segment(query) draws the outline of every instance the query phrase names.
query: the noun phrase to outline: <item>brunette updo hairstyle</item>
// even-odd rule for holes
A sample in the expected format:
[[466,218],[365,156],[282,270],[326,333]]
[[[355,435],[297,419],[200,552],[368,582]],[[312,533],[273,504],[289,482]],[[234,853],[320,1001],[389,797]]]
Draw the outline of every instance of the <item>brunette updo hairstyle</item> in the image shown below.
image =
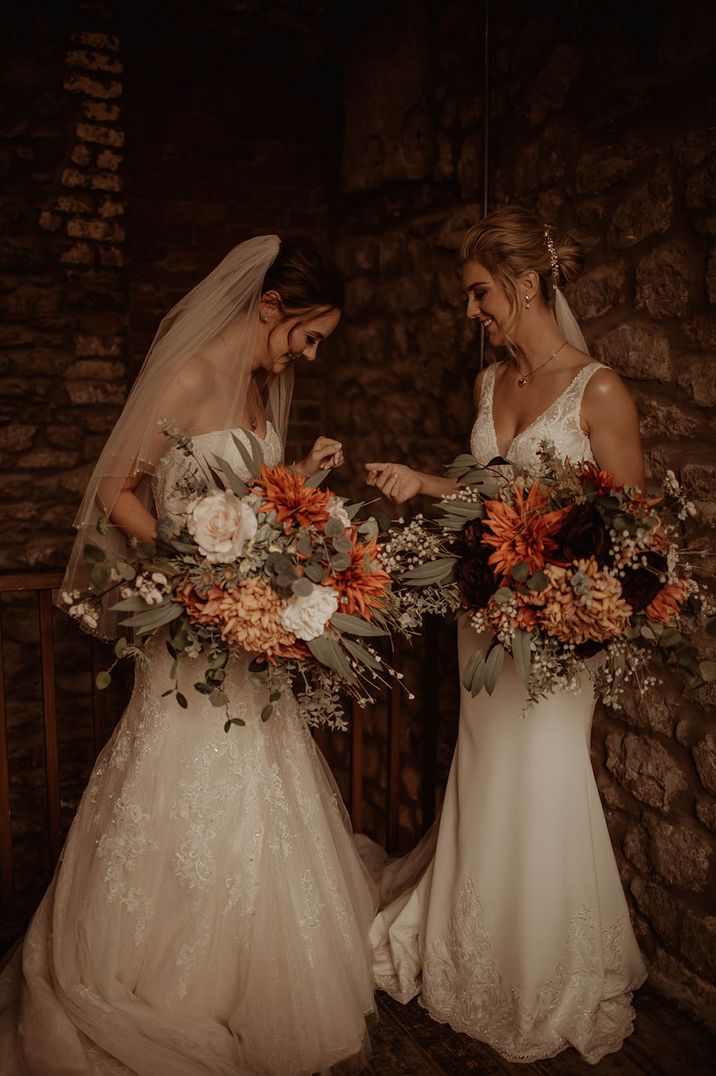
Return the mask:
[[342,272],[326,251],[308,238],[287,238],[281,241],[278,255],[265,276],[262,287],[263,291],[275,290],[281,297],[281,309],[286,314],[295,314],[315,309],[332,310],[342,310],[345,300],[345,282]]
[[515,205],[509,205],[500,208],[469,229],[464,239],[461,252],[462,263],[477,260],[503,285],[512,309],[504,332],[508,339],[522,305],[517,281],[523,272],[534,271],[539,275],[541,298],[549,305],[553,305],[555,288],[576,278],[581,271],[583,259],[580,250],[574,242],[563,237],[550,227],[550,233],[557,256],[559,269],[557,282],[553,281],[553,267],[546,235],[546,225],[534,211]]

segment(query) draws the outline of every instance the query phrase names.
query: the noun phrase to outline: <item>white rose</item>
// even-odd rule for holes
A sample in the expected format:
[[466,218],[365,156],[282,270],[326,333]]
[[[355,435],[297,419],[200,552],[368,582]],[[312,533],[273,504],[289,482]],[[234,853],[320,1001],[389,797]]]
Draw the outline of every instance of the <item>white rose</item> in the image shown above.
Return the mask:
[[310,594],[304,597],[294,596],[288,602],[281,616],[282,625],[300,639],[307,641],[317,638],[323,633],[326,623],[336,611],[338,607],[338,596],[333,588],[325,586],[315,586]]
[[201,498],[191,507],[187,525],[189,531],[196,541],[201,553],[212,563],[231,563],[241,556],[245,544],[257,533],[257,520],[250,507],[229,491],[209,495]]
[[345,530],[351,526],[351,521],[347,513],[344,508],[345,500],[335,495],[331,497],[326,506],[327,510],[331,516],[339,520]]

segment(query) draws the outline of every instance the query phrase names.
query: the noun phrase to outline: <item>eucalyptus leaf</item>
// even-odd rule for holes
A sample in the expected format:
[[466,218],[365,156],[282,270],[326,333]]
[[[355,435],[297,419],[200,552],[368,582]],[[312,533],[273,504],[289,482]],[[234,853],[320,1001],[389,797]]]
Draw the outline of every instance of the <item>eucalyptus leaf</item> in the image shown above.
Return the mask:
[[420,565],[403,573],[400,580],[411,585],[423,586],[450,582],[452,578],[457,558],[438,558]]
[[261,720],[264,722],[268,721],[272,715],[273,711],[273,705],[269,703],[261,709]]
[[222,707],[228,705],[228,698],[224,692],[218,688],[213,690],[209,696],[209,701],[213,707]]
[[537,571],[530,576],[526,581],[526,585],[531,590],[538,592],[545,590],[549,585],[549,580],[546,574],[542,571]]
[[530,574],[529,569],[529,564],[523,561],[516,564],[512,567],[511,572],[512,578],[520,582],[525,582]]
[[389,633],[358,617],[340,612],[335,612],[330,621],[333,626],[340,631],[353,635],[368,637],[375,637],[384,636]]
[[293,594],[299,597],[308,597],[313,592],[314,586],[310,579],[305,576],[295,579],[291,585],[291,589]]
[[330,473],[331,468],[314,472],[309,478],[305,479],[305,486],[308,488],[316,488],[320,486]]
[[[248,492],[248,487],[244,481],[235,473],[230,463],[221,457],[215,454],[214,457],[225,478],[227,486],[233,493],[240,497],[246,496]],[[245,458],[249,458],[247,453]],[[258,478],[258,475],[253,476]]]
[[105,670],[98,672],[95,678],[95,685],[98,690],[104,690],[110,686],[111,682],[111,675],[108,671]]
[[343,571],[349,567],[351,563],[351,559],[346,553],[341,553],[331,559],[331,566],[336,571]]
[[179,706],[184,709],[188,709],[188,702],[185,696],[180,692],[176,692],[176,700]]
[[319,563],[312,562],[304,566],[304,575],[314,583],[321,583],[326,576],[327,573],[325,567]]
[[353,520],[359,511],[365,506],[367,502],[357,502],[344,505],[344,510],[350,520]]
[[473,677],[479,665],[483,663],[484,657],[482,651],[478,649],[471,654],[464,666],[461,677],[462,684],[467,691],[471,690]]
[[132,581],[136,576],[136,569],[129,563],[121,559],[116,562],[115,567],[124,580],[128,582]]
[[469,689],[472,697],[476,697],[483,689],[485,681],[486,669],[486,665],[484,655],[482,651],[478,651],[479,656],[474,670]]
[[532,637],[531,632],[522,629],[518,629],[513,636],[512,645],[512,654],[515,668],[520,678],[525,686],[529,687],[531,663],[531,641]]
[[379,533],[379,526],[377,520],[372,517],[360,523],[358,527],[358,533],[365,539],[370,539]]
[[495,601],[499,604],[505,604],[511,601],[514,597],[514,591],[507,587],[501,587],[495,592],[494,597]]
[[114,653],[117,659],[121,659],[125,654],[129,644],[127,638],[121,635],[116,641],[114,648]]
[[329,519],[324,528],[324,533],[327,538],[338,538],[344,536],[344,527],[340,520],[335,517],[329,518]]
[[102,590],[108,582],[110,577],[110,569],[104,565],[96,565],[91,569],[90,578],[93,585],[97,590]]
[[[297,552],[303,556],[311,557],[313,551],[313,544],[310,536],[307,532],[303,531],[299,536],[296,543]],[[330,524],[333,521],[329,521]]]
[[200,681],[193,684],[194,688],[199,694],[208,695],[212,693],[214,689],[213,689],[212,685],[207,683],[203,681]]
[[493,692],[502,669],[505,653],[505,648],[501,643],[497,643],[489,652],[485,661],[485,689],[490,696]]
[[333,547],[337,553],[349,553],[353,547],[353,542],[341,532],[341,535],[334,538],[332,543]]
[[317,638],[306,642],[316,660],[337,672],[341,677],[349,683],[354,683],[356,678],[345,655],[335,639],[325,633]]
[[84,546],[83,551],[83,555],[84,559],[87,564],[98,564],[106,560],[106,554],[104,550],[98,546],[90,543]]
[[260,454],[257,458],[252,442],[253,438],[249,431],[243,431],[249,438],[250,450],[247,449],[242,439],[232,433],[232,440],[240,455],[249,473],[256,479],[260,479],[260,463],[261,459]]

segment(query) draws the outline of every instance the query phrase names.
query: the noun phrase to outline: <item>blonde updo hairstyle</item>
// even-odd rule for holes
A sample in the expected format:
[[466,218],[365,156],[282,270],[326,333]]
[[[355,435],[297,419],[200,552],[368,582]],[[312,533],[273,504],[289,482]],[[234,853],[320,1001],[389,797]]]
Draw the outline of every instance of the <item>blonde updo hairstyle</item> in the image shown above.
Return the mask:
[[[583,259],[578,247],[572,240],[561,237],[533,211],[519,206],[509,205],[500,208],[469,229],[464,239],[461,252],[462,264],[475,260],[483,265],[503,287],[510,303],[510,314],[503,328],[508,345],[523,304],[518,283],[521,274],[533,270],[539,277],[541,298],[549,306],[554,306],[555,288],[576,278],[581,271]],[[553,267],[552,253],[549,248],[548,233],[557,257],[557,267]]]

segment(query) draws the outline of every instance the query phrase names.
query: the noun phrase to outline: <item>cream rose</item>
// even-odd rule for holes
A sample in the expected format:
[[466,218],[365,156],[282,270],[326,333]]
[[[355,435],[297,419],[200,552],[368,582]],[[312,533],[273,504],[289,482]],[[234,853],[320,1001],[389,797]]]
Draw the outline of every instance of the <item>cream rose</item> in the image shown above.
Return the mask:
[[241,556],[246,542],[253,538],[257,530],[257,520],[251,508],[232,493],[227,491],[208,495],[195,502],[188,512],[187,528],[196,541],[201,553],[212,563],[231,563]]
[[286,630],[291,632],[299,639],[309,641],[322,635],[327,622],[338,608],[338,596],[333,588],[325,586],[315,586],[308,596],[294,596],[288,602],[281,616],[281,623]]
[[345,503],[345,499],[333,495],[327,503],[326,508],[330,515],[338,520],[346,530],[351,526],[351,521],[344,507]]

